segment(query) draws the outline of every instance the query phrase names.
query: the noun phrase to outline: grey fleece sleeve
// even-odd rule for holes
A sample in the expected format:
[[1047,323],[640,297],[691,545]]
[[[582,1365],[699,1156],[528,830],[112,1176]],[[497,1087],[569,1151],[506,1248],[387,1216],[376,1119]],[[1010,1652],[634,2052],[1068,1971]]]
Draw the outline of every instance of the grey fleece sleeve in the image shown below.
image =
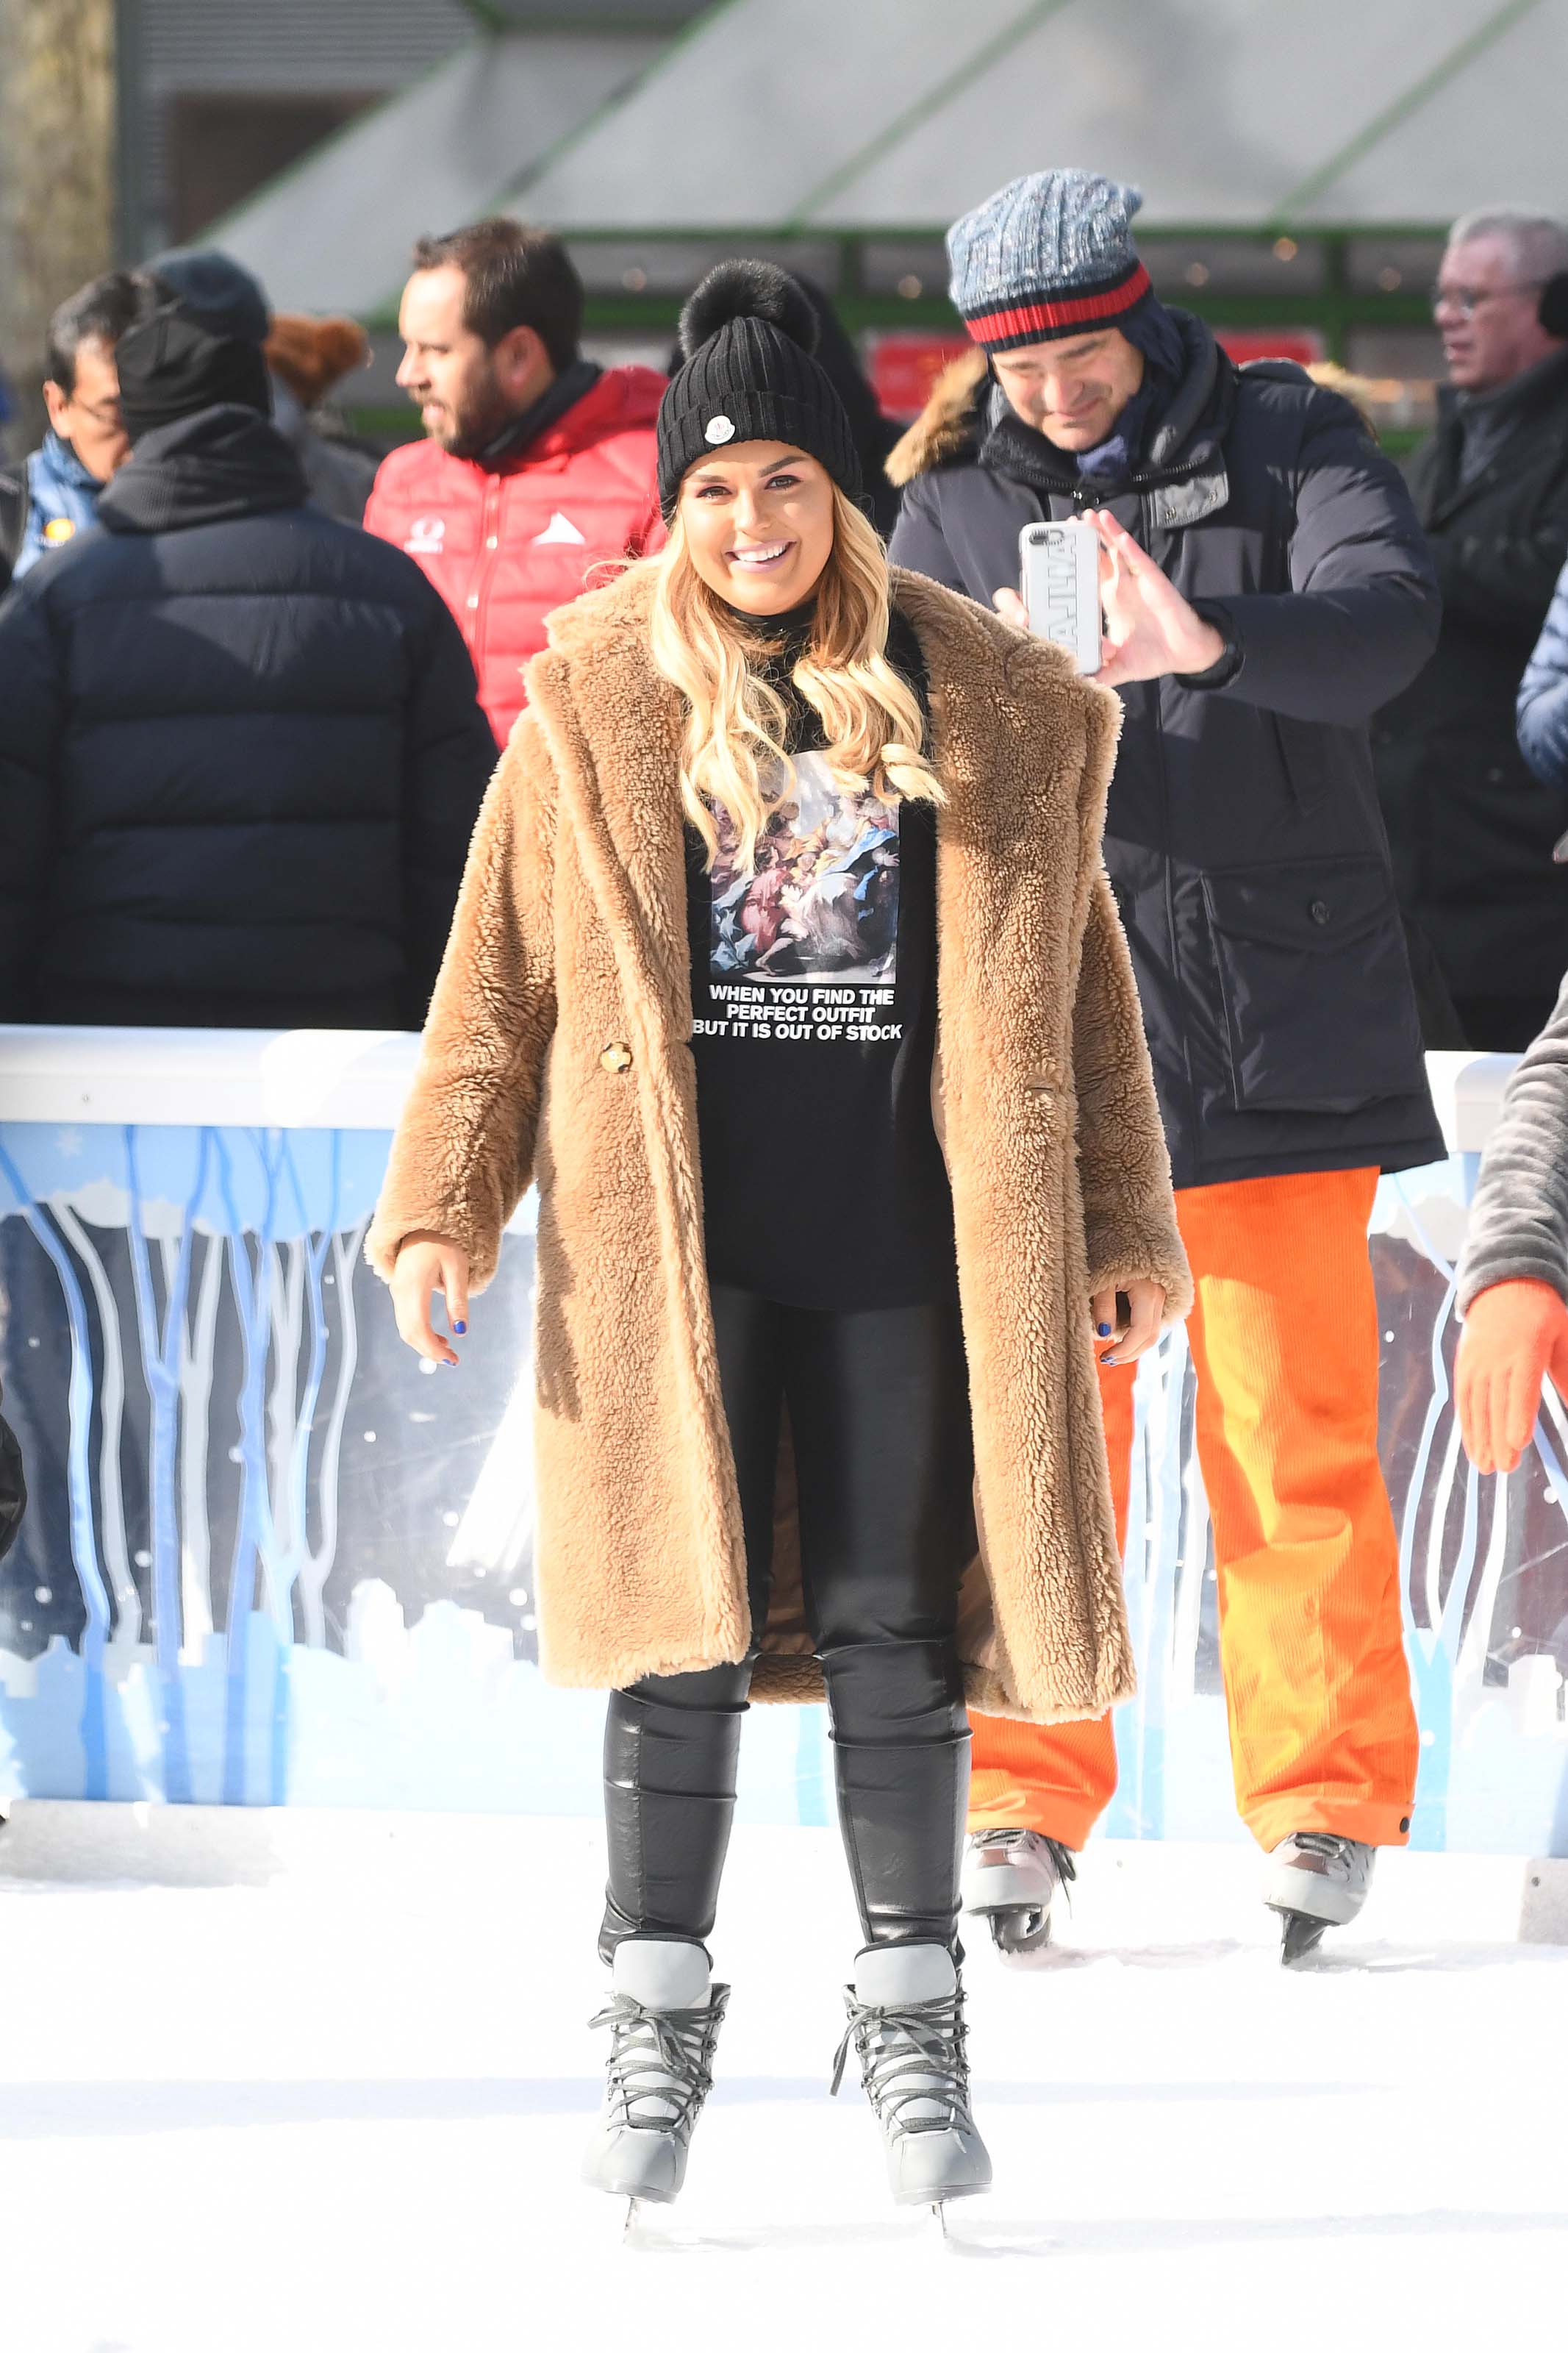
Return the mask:
[[1506,1092],[1500,1122],[1484,1153],[1458,1275],[1458,1305],[1463,1314],[1479,1293],[1500,1282],[1524,1279],[1545,1282],[1568,1303],[1568,988],[1566,982],[1552,1017],[1524,1056]]

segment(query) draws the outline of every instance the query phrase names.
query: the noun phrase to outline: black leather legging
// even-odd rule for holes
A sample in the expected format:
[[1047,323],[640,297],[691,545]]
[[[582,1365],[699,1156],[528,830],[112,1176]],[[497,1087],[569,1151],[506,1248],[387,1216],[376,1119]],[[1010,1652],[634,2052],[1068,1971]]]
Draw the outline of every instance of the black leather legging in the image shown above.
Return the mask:
[[[973,1549],[971,1442],[966,1366],[955,1303],[840,1314],[788,1308],[718,1285],[712,1298],[722,1390],[738,1472],[754,1630],[766,1619],[781,1405],[788,1404],[795,1455],[805,1609],[827,1689],[840,1826],[867,1943],[954,1940],[970,1741],[954,1635],[960,1577]],[[706,1938],[711,1930],[734,1805],[740,1732],[752,1675],[752,1661],[642,1682],[611,1694],[604,1753],[609,1873],[601,1953],[633,1933]]]

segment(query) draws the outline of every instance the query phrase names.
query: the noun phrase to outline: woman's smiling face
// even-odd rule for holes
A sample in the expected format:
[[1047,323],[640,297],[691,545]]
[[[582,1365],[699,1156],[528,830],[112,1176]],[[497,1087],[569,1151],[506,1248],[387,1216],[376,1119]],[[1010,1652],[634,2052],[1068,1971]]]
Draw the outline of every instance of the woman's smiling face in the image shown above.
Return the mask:
[[829,560],[835,537],[832,479],[817,461],[783,442],[752,441],[735,445],[698,462],[687,472],[680,488],[679,511],[691,563],[701,580],[731,607],[762,617],[788,611],[809,598]]

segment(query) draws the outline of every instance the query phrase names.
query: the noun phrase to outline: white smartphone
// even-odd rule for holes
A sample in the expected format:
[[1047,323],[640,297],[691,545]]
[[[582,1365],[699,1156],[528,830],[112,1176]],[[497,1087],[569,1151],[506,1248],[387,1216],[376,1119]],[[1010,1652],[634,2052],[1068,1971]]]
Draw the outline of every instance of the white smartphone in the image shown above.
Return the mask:
[[1091,674],[1100,669],[1101,619],[1099,588],[1099,539],[1092,526],[1082,521],[1029,523],[1020,533],[1021,593],[1028,613],[1031,632],[1068,649],[1079,673]]

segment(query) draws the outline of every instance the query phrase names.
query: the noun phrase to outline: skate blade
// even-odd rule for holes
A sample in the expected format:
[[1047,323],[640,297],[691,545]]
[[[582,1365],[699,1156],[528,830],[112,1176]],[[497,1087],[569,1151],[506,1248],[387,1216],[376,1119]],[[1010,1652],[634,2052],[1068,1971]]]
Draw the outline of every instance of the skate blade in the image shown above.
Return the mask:
[[636,2246],[645,2226],[656,2214],[667,2212],[676,2202],[673,2197],[662,2198],[644,2192],[627,2193],[618,2191],[612,2194],[626,2197],[626,2212],[620,2236],[621,2246]]
[[956,2250],[963,2248],[964,2242],[950,2231],[947,2211],[949,2205],[958,2200],[964,2200],[988,2194],[992,2184],[986,2183],[954,2189],[946,2193],[941,2198],[926,2201],[936,2226],[936,2236],[941,2245]]
[[626,2211],[619,2242],[623,2248],[634,2248],[644,2242],[644,2227],[652,2215],[674,2202],[647,2198],[640,2193],[626,2197]]
[[1282,1912],[1281,1965],[1287,1967],[1293,1966],[1317,1950],[1331,1923],[1310,1915],[1290,1911]]
[[1042,1913],[1037,1909],[1022,1913],[1013,1909],[993,1911],[986,1915],[994,1947],[1005,1962],[1016,1966],[1027,1966],[1049,1949],[1051,1939],[1051,1917],[1049,1912]]

